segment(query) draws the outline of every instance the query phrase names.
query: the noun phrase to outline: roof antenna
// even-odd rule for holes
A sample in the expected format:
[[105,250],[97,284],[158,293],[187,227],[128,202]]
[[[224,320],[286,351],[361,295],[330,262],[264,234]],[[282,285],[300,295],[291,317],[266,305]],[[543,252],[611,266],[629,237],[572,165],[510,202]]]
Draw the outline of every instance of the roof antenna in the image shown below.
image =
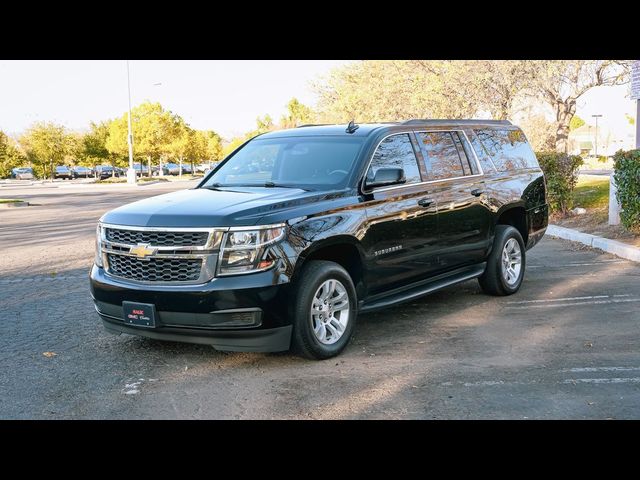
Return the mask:
[[359,127],[360,126],[356,124],[355,125],[354,120],[351,120],[348,125],[345,131],[350,134],[354,133]]

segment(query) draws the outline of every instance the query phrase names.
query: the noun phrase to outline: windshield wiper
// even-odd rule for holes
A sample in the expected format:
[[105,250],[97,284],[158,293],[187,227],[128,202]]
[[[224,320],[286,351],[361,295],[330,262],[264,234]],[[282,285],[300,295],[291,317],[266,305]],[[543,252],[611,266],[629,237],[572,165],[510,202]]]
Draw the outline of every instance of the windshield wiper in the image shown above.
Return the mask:
[[292,185],[278,184],[274,182],[270,181],[268,181],[263,184],[264,187],[269,188],[286,188],[301,189],[307,191],[309,191],[309,189],[302,187],[298,185]]
[[284,188],[301,189],[306,191],[310,191],[310,189],[299,186],[292,185],[280,184],[270,181],[268,181],[261,184],[255,183],[257,184],[228,184],[214,183],[201,187],[202,188],[215,189],[221,187],[229,188],[238,187],[244,188],[247,187],[253,188],[257,187],[274,188]]
[[213,184],[203,186],[203,187],[200,188],[215,189],[222,187],[229,186],[219,183],[211,183]]

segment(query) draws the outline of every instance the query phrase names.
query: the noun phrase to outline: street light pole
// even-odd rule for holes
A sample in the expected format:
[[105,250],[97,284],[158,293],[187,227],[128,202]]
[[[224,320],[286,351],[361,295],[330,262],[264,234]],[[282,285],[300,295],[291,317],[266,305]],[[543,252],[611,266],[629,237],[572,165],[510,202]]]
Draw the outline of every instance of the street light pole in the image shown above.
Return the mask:
[[136,172],[133,166],[133,138],[132,134],[131,111],[131,102],[130,87],[129,64],[129,60],[126,61],[127,69],[128,99],[128,140],[129,162],[129,168],[127,171],[127,183],[132,184],[136,184]]
[[602,114],[598,114],[594,115],[591,116],[596,119],[595,132],[595,153],[596,159],[598,156],[598,118],[602,117]]

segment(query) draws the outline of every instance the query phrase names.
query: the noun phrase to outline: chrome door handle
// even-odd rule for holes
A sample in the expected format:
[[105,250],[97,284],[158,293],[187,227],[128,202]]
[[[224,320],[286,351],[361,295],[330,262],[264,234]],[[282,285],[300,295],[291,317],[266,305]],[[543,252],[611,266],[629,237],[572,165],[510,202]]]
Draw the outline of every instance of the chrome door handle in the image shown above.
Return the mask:
[[430,199],[426,198],[428,199],[421,199],[417,202],[419,206],[423,207],[427,207],[434,203],[434,199]]
[[472,189],[470,193],[474,196],[478,197],[484,193],[485,193],[484,190],[480,189],[474,189],[473,191]]

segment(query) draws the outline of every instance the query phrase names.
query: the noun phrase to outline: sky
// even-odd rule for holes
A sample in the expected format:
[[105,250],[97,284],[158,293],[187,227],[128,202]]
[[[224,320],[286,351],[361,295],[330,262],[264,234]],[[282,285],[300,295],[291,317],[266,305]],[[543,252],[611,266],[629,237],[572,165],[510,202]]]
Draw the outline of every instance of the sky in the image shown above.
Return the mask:
[[[129,61],[132,107],[147,100],[160,102],[164,107],[182,116],[193,128],[214,130],[226,138],[255,128],[256,117],[269,114],[277,121],[286,109],[286,104],[293,97],[306,104],[313,105],[317,101],[309,84],[332,68],[349,62],[328,60],[302,61]],[[87,129],[90,121],[104,120],[120,116],[128,109],[126,61],[51,61],[0,61],[0,129],[11,134],[20,133],[35,121],[54,121],[74,130]]]
[[[147,100],[160,102],[164,107],[182,116],[193,128],[213,130],[228,138],[255,128],[255,118],[269,113],[276,122],[286,108],[286,103],[293,97],[308,105],[315,106],[316,98],[309,84],[329,72],[331,68],[348,63],[348,61],[325,60],[295,61],[146,61],[130,60],[131,99],[133,107]],[[36,121],[55,121],[73,130],[86,131],[90,122],[120,117],[128,108],[126,62],[122,60],[110,61],[0,61],[0,130],[13,135],[20,133]],[[617,131],[629,128],[624,113],[635,116],[635,102],[626,98],[628,86],[593,88],[578,101],[577,114],[589,123],[593,123],[592,113],[602,114],[599,123]]]

